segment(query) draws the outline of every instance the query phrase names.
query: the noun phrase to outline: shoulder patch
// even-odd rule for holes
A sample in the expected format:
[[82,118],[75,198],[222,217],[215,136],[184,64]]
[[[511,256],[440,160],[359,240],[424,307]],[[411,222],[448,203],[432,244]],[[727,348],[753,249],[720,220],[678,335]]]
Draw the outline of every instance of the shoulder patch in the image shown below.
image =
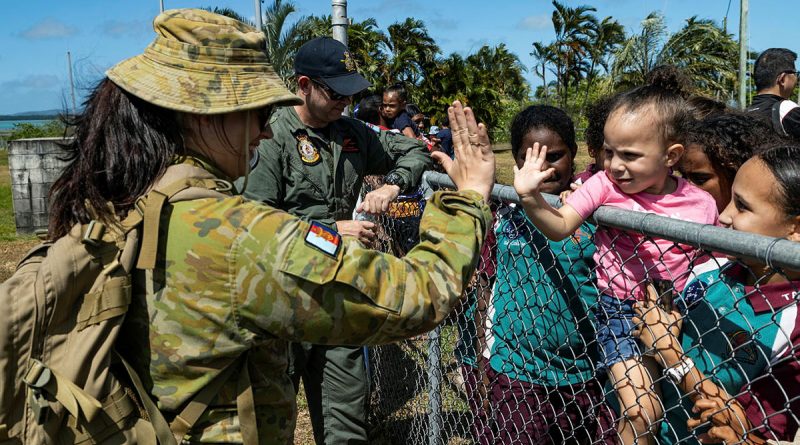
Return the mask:
[[326,254],[332,257],[336,257],[341,244],[341,235],[334,230],[316,221],[311,221],[310,224],[309,229],[305,237],[305,242]]

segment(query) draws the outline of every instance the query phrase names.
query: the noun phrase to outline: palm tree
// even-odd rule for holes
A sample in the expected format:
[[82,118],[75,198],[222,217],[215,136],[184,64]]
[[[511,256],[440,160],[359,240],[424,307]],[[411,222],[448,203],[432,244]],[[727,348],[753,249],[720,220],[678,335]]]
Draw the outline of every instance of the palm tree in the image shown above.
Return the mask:
[[403,81],[410,85],[418,85],[425,76],[425,72],[433,68],[439,49],[434,40],[428,33],[427,29],[421,20],[408,18],[403,22],[394,23],[388,27],[388,37],[384,43],[387,57],[384,73],[384,77],[388,83],[394,80]]
[[592,44],[598,25],[596,17],[592,14],[596,9],[586,5],[579,6],[574,8],[565,6],[557,1],[553,0],[554,11],[552,15],[552,20],[556,36],[553,46],[557,62],[555,66],[557,78],[561,89],[562,106],[566,108],[570,81],[576,84],[582,77],[584,72],[589,69],[585,60]]
[[625,40],[625,34],[623,26],[611,17],[606,17],[599,24],[595,30],[594,37],[594,44],[589,47],[589,56],[591,59],[591,63],[587,77],[586,92],[584,104],[588,104],[589,98],[589,94],[596,76],[595,69],[598,65],[602,67],[607,75],[609,71],[608,56],[614,52],[618,46],[622,44]]
[[666,27],[663,15],[657,12],[651,12],[641,23],[641,31],[627,38],[614,53],[614,61],[612,69],[612,75],[617,86],[630,87],[643,84],[646,76],[649,71],[660,63],[659,58],[666,32]]
[[556,57],[554,49],[552,45],[547,45],[540,42],[533,42],[533,51],[529,54],[535,58],[537,62],[534,66],[534,71],[542,80],[542,89],[544,96],[545,102],[548,102],[548,87],[546,79],[547,65],[556,63]]
[[693,82],[698,91],[710,96],[719,98],[727,95],[735,86],[737,79],[737,44],[729,34],[711,20],[705,19],[699,19],[695,16],[687,19],[685,26],[680,30],[671,36],[661,51],[659,59],[661,63],[667,63],[680,67]]
[[287,83],[294,74],[294,57],[297,50],[306,41],[302,38],[304,28],[309,26],[307,17],[302,17],[293,24],[287,28],[287,18],[296,11],[293,1],[274,0],[267,7],[264,13],[263,30],[265,34],[267,55],[277,74]]

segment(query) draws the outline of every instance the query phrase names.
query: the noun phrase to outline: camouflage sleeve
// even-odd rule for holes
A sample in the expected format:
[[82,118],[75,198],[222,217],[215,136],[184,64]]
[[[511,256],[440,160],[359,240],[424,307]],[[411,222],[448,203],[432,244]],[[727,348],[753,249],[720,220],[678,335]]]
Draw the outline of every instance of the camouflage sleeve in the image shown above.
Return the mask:
[[475,268],[485,232],[491,221],[490,209],[476,192],[438,192],[431,198],[422,217],[420,243],[402,259],[364,247],[353,238],[331,239],[341,243],[335,253],[325,253],[308,241],[311,225],[279,212],[265,212],[263,217],[251,223],[236,247],[236,291],[239,299],[238,318],[249,329],[287,340],[326,344],[380,344],[412,336],[430,330],[443,320],[458,301]]
[[[368,136],[368,146],[370,151],[368,173],[375,174],[386,174],[390,172],[396,172],[402,179],[405,186],[401,188],[405,191],[416,188],[420,183],[422,175],[425,171],[431,168],[433,162],[428,151],[423,142],[395,133],[382,131],[378,134],[370,130]],[[386,159],[386,153],[389,157],[389,165],[380,170],[377,165],[373,165],[373,160]],[[377,155],[379,151],[383,156]]]
[[282,208],[283,197],[285,196],[285,183],[281,148],[277,141],[269,139],[261,142],[258,148],[260,158],[255,168],[249,173],[247,185],[243,193],[246,198],[262,202],[270,206],[278,208]]

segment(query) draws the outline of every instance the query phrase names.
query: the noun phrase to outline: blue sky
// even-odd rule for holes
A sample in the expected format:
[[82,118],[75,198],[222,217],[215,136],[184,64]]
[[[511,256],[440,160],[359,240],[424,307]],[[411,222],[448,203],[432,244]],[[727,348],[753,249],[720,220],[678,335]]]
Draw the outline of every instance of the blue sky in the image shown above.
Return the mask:
[[[158,14],[159,0],[85,0],[55,1],[33,0],[21,1],[3,0],[0,20],[0,114],[57,108],[70,102],[66,52],[71,51],[79,103],[84,93],[102,76],[105,70],[120,60],[139,54],[154,36],[151,26],[152,18]],[[499,0],[489,1],[467,0],[349,0],[347,14],[357,20],[374,17],[382,29],[409,16],[422,19],[445,54],[456,52],[467,54],[486,44],[504,43],[519,56],[523,64],[529,67],[535,62],[528,54],[533,41],[550,42],[554,36],[551,23],[552,5],[548,0]],[[739,4],[738,0],[567,0],[569,6],[589,4],[597,8],[597,17],[613,16],[629,30],[638,29],[638,24],[650,11],[659,10],[665,14],[670,32],[679,29],[687,18],[696,15],[722,21],[729,3],[728,31],[738,36]],[[772,46],[782,46],[800,52],[800,14],[789,9],[789,4],[766,0],[750,1],[749,48],[759,51]],[[164,0],[166,8],[217,6],[231,8],[246,16],[254,17],[254,0]],[[330,14],[331,0],[296,0],[297,16]],[[527,77],[535,86],[539,82],[529,73]]]

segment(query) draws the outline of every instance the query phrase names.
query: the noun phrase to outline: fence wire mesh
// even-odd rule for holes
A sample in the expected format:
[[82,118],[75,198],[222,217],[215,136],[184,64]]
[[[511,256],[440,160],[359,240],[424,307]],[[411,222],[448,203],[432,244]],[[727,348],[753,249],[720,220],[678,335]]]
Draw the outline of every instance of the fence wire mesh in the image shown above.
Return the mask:
[[[800,417],[800,322],[797,274],[790,270],[800,270],[800,244],[621,209],[601,208],[571,236],[561,241],[549,241],[529,222],[509,187],[495,186],[492,204],[494,220],[481,253],[480,263],[462,301],[442,326],[427,334],[408,341],[369,349],[371,442],[376,443],[431,444],[692,443],[758,443],[795,440]],[[425,204],[422,193],[399,198],[386,215],[374,219],[380,227],[376,247],[402,256],[418,241],[418,225]],[[427,174],[426,186],[435,189],[452,186],[443,175]],[[608,236],[613,249],[603,255],[596,254],[595,237]],[[381,185],[381,178],[367,178],[364,194]],[[633,328],[642,331],[638,341],[625,331]],[[640,304],[617,295],[639,295]]]

